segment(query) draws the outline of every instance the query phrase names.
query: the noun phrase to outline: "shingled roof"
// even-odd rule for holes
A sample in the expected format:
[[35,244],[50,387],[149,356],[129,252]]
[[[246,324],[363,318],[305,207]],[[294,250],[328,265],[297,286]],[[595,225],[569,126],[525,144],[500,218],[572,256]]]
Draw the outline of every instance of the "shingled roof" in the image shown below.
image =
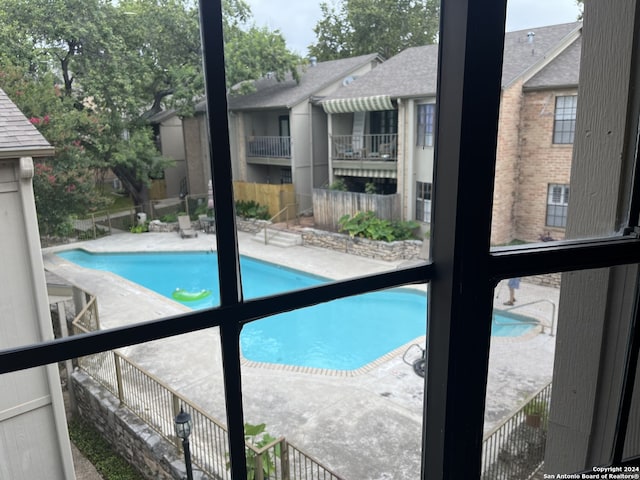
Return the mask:
[[381,57],[376,54],[369,54],[350,58],[322,62],[318,62],[314,67],[310,65],[301,70],[301,80],[297,84],[289,73],[283,82],[278,82],[274,77],[261,79],[255,82],[256,91],[247,95],[231,96],[228,101],[229,110],[235,110],[269,108],[289,108],[319,93],[325,88],[335,82],[343,79],[368,63],[382,61]]
[[580,62],[582,37],[579,37],[565,50],[555,58],[546,66],[523,85],[525,90],[552,88],[573,87],[577,87],[579,79],[579,66]]
[[[433,96],[436,92],[438,45],[428,45],[426,46],[408,48],[383,63],[372,71],[346,86],[340,88],[324,100],[387,95],[393,98],[409,98],[421,96]],[[551,60],[577,36],[582,25],[581,22],[576,22],[505,33],[505,46],[501,86],[506,87],[519,78],[526,80],[545,67],[547,62]],[[560,68],[556,66],[552,69],[550,63],[545,76],[540,76],[535,82],[557,83],[568,79],[567,72],[572,71],[577,73],[579,69],[579,55],[572,51],[572,55],[563,57],[571,61]],[[533,43],[529,43],[528,32],[534,32]]]
[[13,102],[9,98],[4,91],[0,88],[0,158],[37,157],[50,156],[54,154],[54,149],[40,133],[28,120]]

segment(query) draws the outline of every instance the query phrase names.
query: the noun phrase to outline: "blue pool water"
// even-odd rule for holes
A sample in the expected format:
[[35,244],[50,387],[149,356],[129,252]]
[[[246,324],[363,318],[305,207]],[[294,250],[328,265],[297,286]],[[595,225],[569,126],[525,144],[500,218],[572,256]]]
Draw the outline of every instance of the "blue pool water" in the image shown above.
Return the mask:
[[[352,370],[362,367],[389,352],[425,334],[426,294],[406,289],[393,289],[339,300],[266,318],[243,326],[240,345],[244,356],[252,361],[340,370]],[[207,297],[196,301],[180,302],[194,309],[210,308],[219,305],[219,295],[216,253],[117,253],[95,254],[80,250],[70,250],[57,255],[84,267],[112,272],[169,298],[179,288],[189,292],[212,291]],[[244,297],[250,299],[328,282],[326,279],[242,256],[241,269]],[[520,321],[514,316],[495,315],[492,327],[492,336],[518,336],[530,329],[531,325]]]

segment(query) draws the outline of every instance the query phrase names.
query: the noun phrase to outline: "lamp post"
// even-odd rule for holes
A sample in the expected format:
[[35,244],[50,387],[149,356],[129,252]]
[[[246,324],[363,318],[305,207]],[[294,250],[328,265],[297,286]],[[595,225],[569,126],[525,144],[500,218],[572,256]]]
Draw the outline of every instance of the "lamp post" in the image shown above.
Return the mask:
[[192,429],[192,422],[190,414],[184,411],[182,406],[180,412],[175,418],[175,430],[178,437],[182,439],[185,460],[185,464],[187,475],[187,480],[193,480],[190,450],[188,438]]

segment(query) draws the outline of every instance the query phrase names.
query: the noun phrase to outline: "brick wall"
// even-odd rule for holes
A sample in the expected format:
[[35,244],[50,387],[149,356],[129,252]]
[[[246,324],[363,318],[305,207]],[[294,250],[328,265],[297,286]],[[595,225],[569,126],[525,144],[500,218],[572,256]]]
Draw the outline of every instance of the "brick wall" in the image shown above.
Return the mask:
[[519,153],[519,128],[522,97],[522,82],[520,81],[503,90],[501,97],[498,133],[498,141],[496,155],[496,167],[492,217],[491,244],[505,244],[514,238],[513,226],[514,222],[514,201],[516,197],[517,183],[517,172]]
[[564,239],[564,228],[545,227],[548,183],[569,184],[573,145],[552,144],[555,103],[556,96],[576,94],[576,89],[570,90],[549,90],[524,93],[520,126],[520,157],[518,165],[518,186],[514,209],[514,238],[527,241],[538,241],[540,235],[548,230],[555,240]]

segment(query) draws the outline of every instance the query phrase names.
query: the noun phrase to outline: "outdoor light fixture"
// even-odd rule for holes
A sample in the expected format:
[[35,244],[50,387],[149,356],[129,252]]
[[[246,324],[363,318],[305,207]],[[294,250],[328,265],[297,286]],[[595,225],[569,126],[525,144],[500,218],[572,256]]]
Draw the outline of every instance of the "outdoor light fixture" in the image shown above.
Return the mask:
[[187,480],[193,480],[189,442],[188,437],[190,436],[192,429],[192,424],[191,415],[183,410],[182,406],[180,412],[175,418],[175,430],[178,437],[182,439],[185,460],[185,464],[187,475]]

